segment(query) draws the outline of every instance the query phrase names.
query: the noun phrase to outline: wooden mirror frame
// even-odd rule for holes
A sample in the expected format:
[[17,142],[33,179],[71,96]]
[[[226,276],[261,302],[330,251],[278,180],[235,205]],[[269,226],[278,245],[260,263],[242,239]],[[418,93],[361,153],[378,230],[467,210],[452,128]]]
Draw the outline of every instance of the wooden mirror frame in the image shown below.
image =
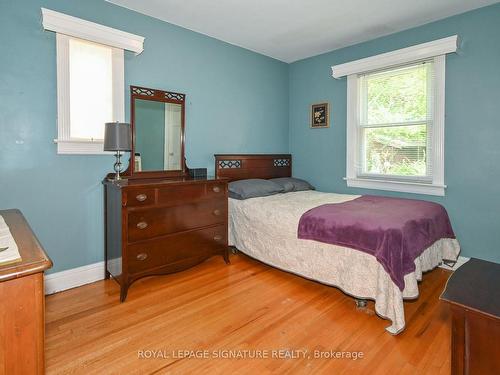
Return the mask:
[[[185,94],[166,91],[136,86],[130,86],[131,123],[132,141],[132,149],[128,168],[123,174],[125,178],[158,178],[181,177],[186,175],[185,152]],[[181,104],[181,170],[140,171],[135,171],[135,142],[136,138],[135,127],[135,100],[137,99],[167,103]]]

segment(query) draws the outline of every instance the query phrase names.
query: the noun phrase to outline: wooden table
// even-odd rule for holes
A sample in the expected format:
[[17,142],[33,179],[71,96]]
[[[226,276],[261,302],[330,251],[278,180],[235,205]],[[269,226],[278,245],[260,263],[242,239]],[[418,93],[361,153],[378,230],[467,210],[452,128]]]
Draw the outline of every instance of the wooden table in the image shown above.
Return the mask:
[[0,214],[4,219],[17,244],[22,261],[12,264],[0,265],[0,374],[44,374],[44,289],[43,272],[52,266],[52,262],[46,254],[22,214],[19,210],[0,210]]
[[450,304],[452,315],[452,374],[499,374],[500,368],[500,264],[472,258],[452,274],[440,299]]

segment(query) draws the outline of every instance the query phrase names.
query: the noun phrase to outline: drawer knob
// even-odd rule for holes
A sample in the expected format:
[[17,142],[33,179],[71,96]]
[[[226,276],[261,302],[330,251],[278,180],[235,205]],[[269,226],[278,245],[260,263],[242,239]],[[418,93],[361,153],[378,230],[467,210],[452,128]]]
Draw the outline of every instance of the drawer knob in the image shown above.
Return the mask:
[[140,230],[147,228],[145,227],[149,227],[148,226],[147,222],[143,221],[140,222],[136,224],[138,225],[136,225],[138,229],[142,229]]
[[222,238],[222,236],[220,235],[216,235],[212,238],[216,241],[220,241]]
[[145,194],[138,194],[136,197],[137,201],[142,202],[146,200],[147,199],[147,195]]
[[137,255],[136,258],[137,260],[142,261],[146,260],[148,256],[146,253],[141,253]]
[[215,209],[213,212],[214,215],[216,216],[220,216],[221,212],[219,209]]
[[218,186],[213,186],[212,188],[213,192],[217,193],[221,191],[221,188]]

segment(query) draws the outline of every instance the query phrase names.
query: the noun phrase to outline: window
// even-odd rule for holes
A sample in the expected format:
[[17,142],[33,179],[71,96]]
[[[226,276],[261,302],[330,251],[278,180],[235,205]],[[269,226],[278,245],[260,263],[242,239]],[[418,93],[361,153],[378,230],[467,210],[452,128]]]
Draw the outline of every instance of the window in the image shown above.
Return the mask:
[[104,122],[124,121],[124,53],[122,49],[115,48],[57,33],[57,65],[58,93],[58,153],[69,153],[94,154],[103,153]]
[[[70,139],[79,139],[102,140],[104,135],[102,123],[109,122],[118,117],[122,117],[120,113],[114,113],[114,102],[119,101],[121,97],[114,98],[113,91],[113,65],[123,64],[123,52],[113,48],[74,38],[69,38],[69,64],[70,118]],[[115,78],[120,81],[120,76]],[[87,110],[92,107],[92,111]]]
[[375,189],[437,195],[444,195],[445,188],[444,181],[444,105],[445,53],[456,51],[458,40],[456,36],[332,67],[333,75],[337,78],[347,74],[347,136],[346,179],[348,186]]
[[42,8],[43,26],[45,30],[56,32],[57,54],[57,92],[58,136],[56,141],[59,154],[103,154],[104,123],[115,121],[124,121],[124,50],[130,50],[137,53],[142,53],[144,38],[57,12]]
[[358,76],[360,98],[358,132],[359,132],[357,176],[362,177],[399,180],[403,181],[432,182],[432,158],[427,156],[432,149],[432,130],[434,107],[434,91],[435,83],[433,71],[433,60],[366,74]]

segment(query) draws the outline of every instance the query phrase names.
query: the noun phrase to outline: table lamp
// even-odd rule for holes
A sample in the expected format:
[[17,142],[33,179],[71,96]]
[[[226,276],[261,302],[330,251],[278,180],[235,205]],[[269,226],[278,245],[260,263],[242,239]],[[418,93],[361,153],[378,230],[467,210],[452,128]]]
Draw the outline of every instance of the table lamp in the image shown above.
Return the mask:
[[105,123],[104,144],[103,151],[115,151],[116,161],[114,165],[114,169],[116,173],[115,180],[121,180],[120,172],[122,171],[121,154],[122,151],[131,151],[131,131],[130,124],[126,123],[116,122],[112,122],[110,123]]

